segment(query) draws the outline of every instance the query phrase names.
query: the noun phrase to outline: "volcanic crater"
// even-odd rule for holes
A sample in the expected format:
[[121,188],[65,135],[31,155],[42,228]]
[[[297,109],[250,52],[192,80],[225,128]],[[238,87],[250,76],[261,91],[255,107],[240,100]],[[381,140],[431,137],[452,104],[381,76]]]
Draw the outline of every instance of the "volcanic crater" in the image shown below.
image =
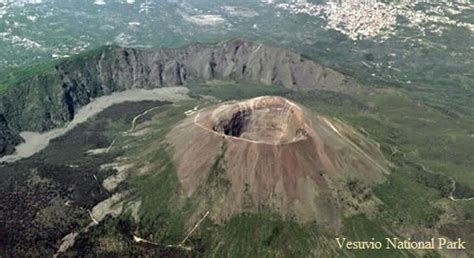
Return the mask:
[[289,143],[301,140],[306,138],[306,125],[303,119],[303,112],[298,106],[283,98],[279,97],[262,97],[244,101],[227,103],[217,108],[210,114],[209,119],[197,119],[196,122],[218,133],[226,136],[230,136],[258,143],[263,143],[275,145]]
[[[379,145],[341,121],[320,115],[282,97],[265,96],[248,100],[227,102],[204,108],[180,122],[166,137],[167,143],[171,146],[182,198],[200,200],[202,211],[209,210],[212,217],[217,220],[224,220],[242,212],[254,212],[264,210],[276,212],[285,217],[291,217],[303,221],[315,221],[333,228],[339,228],[342,216],[348,211],[361,211],[374,208],[375,200],[370,197],[370,187],[383,181],[387,172],[387,163],[379,149]],[[356,184],[363,194],[363,198],[349,186]]]

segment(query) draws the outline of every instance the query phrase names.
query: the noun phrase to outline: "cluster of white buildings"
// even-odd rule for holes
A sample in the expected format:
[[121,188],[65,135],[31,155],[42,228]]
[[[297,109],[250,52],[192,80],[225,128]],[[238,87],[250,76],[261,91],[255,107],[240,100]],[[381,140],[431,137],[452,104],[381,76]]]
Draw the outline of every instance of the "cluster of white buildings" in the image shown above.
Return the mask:
[[404,17],[407,22],[406,26],[419,28],[421,34],[424,34],[426,29],[423,25],[429,23],[435,23],[441,26],[432,26],[435,33],[442,33],[442,24],[463,27],[474,31],[474,25],[466,22],[459,22],[450,18],[445,14],[455,14],[460,13],[462,9],[474,8],[474,5],[465,0],[434,5],[426,11],[416,10],[415,5],[420,2],[433,3],[439,3],[442,1],[414,1],[406,0],[396,1],[388,3],[377,0],[335,0],[329,1],[325,4],[314,4],[304,0],[296,0],[289,3],[281,3],[276,5],[277,8],[288,11],[293,14],[304,14],[323,17],[328,22],[325,28],[339,31],[354,40],[365,38],[378,38],[384,40],[395,34],[397,23],[397,17]]
[[[134,4],[135,2],[135,0],[115,0],[115,2],[130,4]],[[94,0],[94,4],[97,5],[106,5],[107,3],[107,1],[105,0]]]

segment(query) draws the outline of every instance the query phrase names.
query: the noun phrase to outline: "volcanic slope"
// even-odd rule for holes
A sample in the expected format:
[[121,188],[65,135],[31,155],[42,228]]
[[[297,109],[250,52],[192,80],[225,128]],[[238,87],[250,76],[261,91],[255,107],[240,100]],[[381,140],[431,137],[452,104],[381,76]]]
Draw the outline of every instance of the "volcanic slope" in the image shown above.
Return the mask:
[[[239,213],[269,210],[287,218],[293,218],[302,222],[317,222],[321,225],[336,229],[340,228],[343,214],[358,211],[368,212],[378,202],[371,197],[370,186],[384,181],[384,174],[388,173],[387,164],[376,143],[370,141],[342,122],[313,113],[306,109],[281,97],[258,97],[251,100],[227,102],[200,110],[180,123],[166,136],[165,141],[172,147],[173,157],[180,186],[181,199],[193,198],[199,202],[200,212],[210,211],[210,216],[216,221],[224,221]],[[203,188],[207,194],[205,196],[199,195]]]

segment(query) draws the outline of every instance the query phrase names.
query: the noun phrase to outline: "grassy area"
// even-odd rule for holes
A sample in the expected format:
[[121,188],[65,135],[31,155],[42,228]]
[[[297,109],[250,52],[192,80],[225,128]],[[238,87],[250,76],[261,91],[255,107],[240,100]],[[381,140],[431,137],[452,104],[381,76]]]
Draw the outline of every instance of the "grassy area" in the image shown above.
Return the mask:
[[344,225],[344,231],[343,236],[352,241],[378,241],[382,242],[382,248],[373,250],[374,249],[364,250],[351,250],[351,253],[357,257],[369,258],[372,257],[376,258],[381,257],[415,257],[415,255],[405,251],[399,250],[389,250],[385,249],[385,238],[390,237],[397,237],[392,233],[386,231],[383,226],[378,223],[368,219],[365,215],[357,215],[345,220]]
[[220,81],[210,81],[212,82],[196,84],[190,86],[190,95],[195,97],[201,95],[206,95],[213,96],[223,101],[232,100],[246,99],[260,96],[271,95],[284,95],[290,92],[289,90],[282,87],[262,85],[260,84],[244,83],[240,83]]
[[206,234],[201,233],[199,236],[212,238],[211,247],[205,254],[215,257],[306,257],[310,254],[317,255],[320,257],[331,257],[340,256],[343,252],[334,248],[335,241],[326,237],[315,224],[309,224],[303,225],[293,221],[284,220],[280,217],[276,215],[261,213],[263,214],[242,214],[232,218],[216,231],[211,231]]
[[439,218],[441,214],[441,210],[433,206],[434,202],[441,197],[440,193],[435,189],[429,187],[418,181],[411,175],[407,171],[410,167],[404,167],[394,170],[385,183],[378,186],[374,189],[374,194],[384,202],[380,208],[381,216],[387,224],[396,226],[403,225],[417,225],[432,228]]
[[153,235],[153,241],[159,242],[165,244],[178,244],[185,234],[185,214],[173,203],[177,201],[173,199],[179,189],[178,181],[174,166],[164,146],[152,154],[154,158],[152,161],[156,171],[150,175],[137,177],[128,183],[136,190],[134,198],[142,202],[140,210],[141,224],[139,228],[139,235],[144,236]]
[[94,61],[93,57],[102,52],[109,49],[111,49],[115,46],[104,46],[83,52],[72,57],[63,59],[53,60],[43,63],[35,65],[17,68],[8,70],[0,73],[0,96],[4,95],[8,89],[19,85],[23,82],[35,76],[47,77],[53,73],[54,73],[56,66],[67,65],[73,65],[77,63],[82,65],[85,62],[90,61]]
[[[399,134],[394,145],[407,155],[407,159],[414,162],[422,165],[430,171],[440,174],[453,176],[456,180],[467,182],[474,188],[474,174],[472,174],[472,167],[474,167],[474,160],[471,159],[474,151],[474,139],[471,135],[474,125],[473,121],[464,116],[454,117],[448,113],[442,112],[427,106],[422,102],[416,101],[404,94],[384,94],[374,98],[374,113],[377,119],[386,124],[392,125],[398,129]],[[363,124],[364,128],[370,128],[370,124]]]
[[12,87],[20,83],[25,80],[30,78],[34,76],[47,74],[53,71],[55,65],[59,63],[58,61],[50,61],[50,62],[39,64],[41,65],[36,65],[14,69],[10,71],[1,73],[0,76],[0,96],[4,95],[10,87]]
[[141,219],[138,232],[139,236],[151,236],[151,240],[165,244],[172,244],[176,245],[182,239],[186,232],[186,222],[189,218],[190,214],[194,207],[185,205],[181,206],[177,206],[178,200],[174,199],[179,188],[178,180],[173,162],[171,160],[172,149],[162,142],[163,138],[176,123],[185,117],[184,111],[190,109],[199,102],[197,101],[181,102],[178,107],[164,106],[158,109],[152,118],[153,122],[153,132],[144,137],[140,137],[139,140],[135,137],[119,139],[117,144],[123,146],[130,146],[127,150],[125,156],[134,157],[137,166],[148,164],[152,165],[151,172],[144,175],[131,178],[127,183],[130,188],[134,190],[134,193],[127,202],[137,201],[141,201],[140,214]]

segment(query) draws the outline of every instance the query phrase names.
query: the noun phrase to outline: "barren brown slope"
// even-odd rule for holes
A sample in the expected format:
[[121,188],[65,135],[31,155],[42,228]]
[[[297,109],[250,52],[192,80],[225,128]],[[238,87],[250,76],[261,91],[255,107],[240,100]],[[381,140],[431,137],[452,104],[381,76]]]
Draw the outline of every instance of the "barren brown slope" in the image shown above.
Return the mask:
[[[366,139],[352,128],[340,122],[312,113],[285,99],[278,97],[261,97],[245,101],[224,103],[200,111],[184,120],[165,138],[174,149],[174,156],[183,199],[194,197],[201,200],[201,207],[211,211],[211,216],[217,221],[226,219],[241,212],[253,212],[261,210],[269,210],[277,212],[283,216],[295,218],[301,221],[315,221],[332,228],[339,228],[341,219],[344,214],[362,211],[368,211],[374,207],[376,200],[371,194],[369,187],[384,180],[387,165],[376,144]],[[201,188],[209,189],[207,196],[197,196]]]

